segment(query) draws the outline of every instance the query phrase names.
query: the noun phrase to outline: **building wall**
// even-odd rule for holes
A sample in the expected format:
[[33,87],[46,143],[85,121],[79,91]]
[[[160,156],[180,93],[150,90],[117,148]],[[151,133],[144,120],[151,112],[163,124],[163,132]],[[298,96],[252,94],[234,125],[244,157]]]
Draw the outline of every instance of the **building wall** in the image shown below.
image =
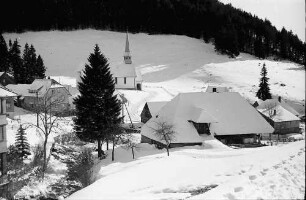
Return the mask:
[[7,123],[6,118],[6,99],[4,98],[0,98],[0,185],[6,181],[6,179],[4,179],[6,172],[6,161],[7,145],[6,126]]
[[152,118],[152,116],[149,110],[147,103],[146,103],[141,113],[141,121],[142,123],[146,123],[148,120]]
[[[135,77],[126,77],[126,83],[124,83],[124,77],[118,77],[116,78],[115,76],[115,88],[118,89],[136,89],[136,84]],[[117,78],[117,83],[116,81]]]
[[275,130],[274,134],[282,134],[295,133],[299,133],[300,129],[299,127],[300,125],[300,121],[296,120],[297,121],[288,121],[278,122],[274,122],[273,126]]
[[[165,147],[165,144],[162,143],[151,139],[143,135],[141,135],[141,143],[155,144],[156,145],[160,146],[161,148]],[[202,143],[200,142],[198,143],[172,143],[170,144],[170,148],[182,147],[187,146],[202,145]]]
[[[66,110],[67,110],[70,108],[69,103],[69,95],[66,89],[64,88],[50,88],[45,96],[46,98],[51,99],[49,100],[55,104],[53,105],[52,106],[52,111],[55,112],[60,112]],[[38,105],[43,104],[44,102],[44,97],[29,96],[25,96],[24,99],[21,104],[22,104],[22,107],[28,110],[35,111],[36,111]]]
[[246,144],[257,143],[259,140],[259,135],[255,134],[243,134],[241,135],[215,135],[215,138],[221,141],[222,143],[227,144]]

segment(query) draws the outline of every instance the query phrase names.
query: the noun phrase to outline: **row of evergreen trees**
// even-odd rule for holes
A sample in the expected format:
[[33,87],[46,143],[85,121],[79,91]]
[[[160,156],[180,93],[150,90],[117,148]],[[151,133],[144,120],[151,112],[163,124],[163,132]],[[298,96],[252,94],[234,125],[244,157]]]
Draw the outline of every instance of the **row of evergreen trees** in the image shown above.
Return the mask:
[[33,82],[35,78],[45,78],[45,74],[46,68],[44,64],[43,60],[39,54],[37,57],[36,51],[33,45],[28,46],[27,42],[24,47],[23,55],[21,57],[21,52],[19,42],[18,44],[17,38],[13,43],[10,39],[8,47],[2,35],[0,33],[0,72],[7,72],[13,74],[15,79],[16,83],[29,84]]
[[[203,38],[206,42],[213,41],[216,46],[216,50],[236,57],[240,52],[246,52],[261,58],[273,56],[293,61],[301,64],[305,64],[305,44],[295,35],[290,31],[283,29],[279,31],[267,20],[263,20],[244,11],[234,8],[230,5],[225,5],[215,0],[135,0],[131,1],[125,0],[64,0],[60,1],[56,0],[33,0],[29,1],[17,0],[3,0],[0,4],[0,30],[17,32],[28,30],[50,30],[54,29],[65,30],[88,28],[104,29],[118,31],[126,31],[127,27],[130,32],[145,32],[153,34],[159,33],[168,34],[181,34],[197,38]],[[14,16],[11,15],[11,10],[5,8],[14,8]]]

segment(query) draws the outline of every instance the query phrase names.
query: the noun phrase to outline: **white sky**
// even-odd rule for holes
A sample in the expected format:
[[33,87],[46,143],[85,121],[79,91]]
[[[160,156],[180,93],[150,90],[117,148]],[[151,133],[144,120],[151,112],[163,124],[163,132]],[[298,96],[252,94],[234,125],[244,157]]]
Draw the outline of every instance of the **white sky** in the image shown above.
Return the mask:
[[305,0],[219,0],[220,2],[227,3],[231,3],[233,7],[239,8],[247,12],[254,14],[263,19],[266,18],[279,30],[284,26],[288,31],[291,30],[295,34],[297,34],[300,39],[305,43]]

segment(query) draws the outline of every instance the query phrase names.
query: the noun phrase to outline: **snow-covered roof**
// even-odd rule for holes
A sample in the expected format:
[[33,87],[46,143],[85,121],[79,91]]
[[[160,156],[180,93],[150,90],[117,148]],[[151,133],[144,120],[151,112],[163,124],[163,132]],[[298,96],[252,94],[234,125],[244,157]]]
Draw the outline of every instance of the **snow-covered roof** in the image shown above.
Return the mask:
[[35,79],[32,84],[10,84],[6,87],[18,94],[24,96],[36,96],[36,91],[38,91],[38,96],[41,97],[45,95],[47,91],[51,88],[65,88],[65,90],[67,90],[67,93],[70,94],[69,92],[65,87],[54,80],[52,79]]
[[110,66],[110,70],[114,78],[115,77],[137,77],[135,68],[133,64],[126,64],[123,62],[120,63],[111,65]]
[[227,87],[215,86],[208,86],[206,90],[206,92],[213,92],[213,88],[215,88],[216,92],[229,92],[229,89]]
[[[257,108],[258,110],[262,111],[276,107],[278,107],[279,105],[283,108],[280,109],[284,109],[288,111],[295,116],[300,116],[300,114],[290,106],[283,100],[282,99],[280,103],[278,99],[268,99],[264,101],[259,101],[258,104],[259,104]],[[286,113],[285,111],[284,114]],[[290,116],[286,117],[287,118]]]
[[169,102],[167,101],[159,101],[157,102],[147,102],[147,104],[149,108],[150,112],[152,116],[155,116],[158,111],[165,105]]
[[0,86],[0,97],[10,97],[17,96],[17,94],[11,91],[7,88],[1,85]]
[[281,106],[283,105],[279,104],[273,107],[262,108],[258,108],[258,112],[259,111],[263,114],[271,119],[275,122],[292,121],[298,121],[301,119],[296,116],[283,107]]
[[169,102],[154,116],[142,127],[141,134],[152,139],[157,140],[159,139],[154,135],[152,128],[156,127],[156,122],[161,121],[165,121],[174,125],[174,129],[176,133],[174,143],[187,143],[202,142],[201,138],[192,123],[188,122],[195,120],[199,123],[204,123],[211,122],[210,129],[210,133],[218,135],[226,135],[272,133],[274,130],[272,126],[258,113],[256,109],[249,104],[240,94],[235,92],[215,93],[197,92],[199,93],[182,93],[178,95]]

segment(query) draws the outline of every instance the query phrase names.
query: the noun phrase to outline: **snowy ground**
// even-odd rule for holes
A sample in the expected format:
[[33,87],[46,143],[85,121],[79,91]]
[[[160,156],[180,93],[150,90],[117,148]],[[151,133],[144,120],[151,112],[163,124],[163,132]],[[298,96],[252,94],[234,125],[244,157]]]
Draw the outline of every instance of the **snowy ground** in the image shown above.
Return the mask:
[[[115,162],[110,163],[109,158],[102,161],[97,172],[96,177],[98,180],[91,185],[71,195],[68,199],[181,199],[303,199],[305,191],[305,145],[304,141],[290,143],[277,146],[269,146],[260,148],[244,149],[230,149],[214,141],[207,141],[207,145],[201,146],[172,149],[168,158],[165,151],[157,150],[152,146],[143,144],[138,151],[136,160],[131,160],[131,153],[119,147],[116,152],[117,156]],[[211,185],[218,186],[204,194],[196,195],[192,192]]]

